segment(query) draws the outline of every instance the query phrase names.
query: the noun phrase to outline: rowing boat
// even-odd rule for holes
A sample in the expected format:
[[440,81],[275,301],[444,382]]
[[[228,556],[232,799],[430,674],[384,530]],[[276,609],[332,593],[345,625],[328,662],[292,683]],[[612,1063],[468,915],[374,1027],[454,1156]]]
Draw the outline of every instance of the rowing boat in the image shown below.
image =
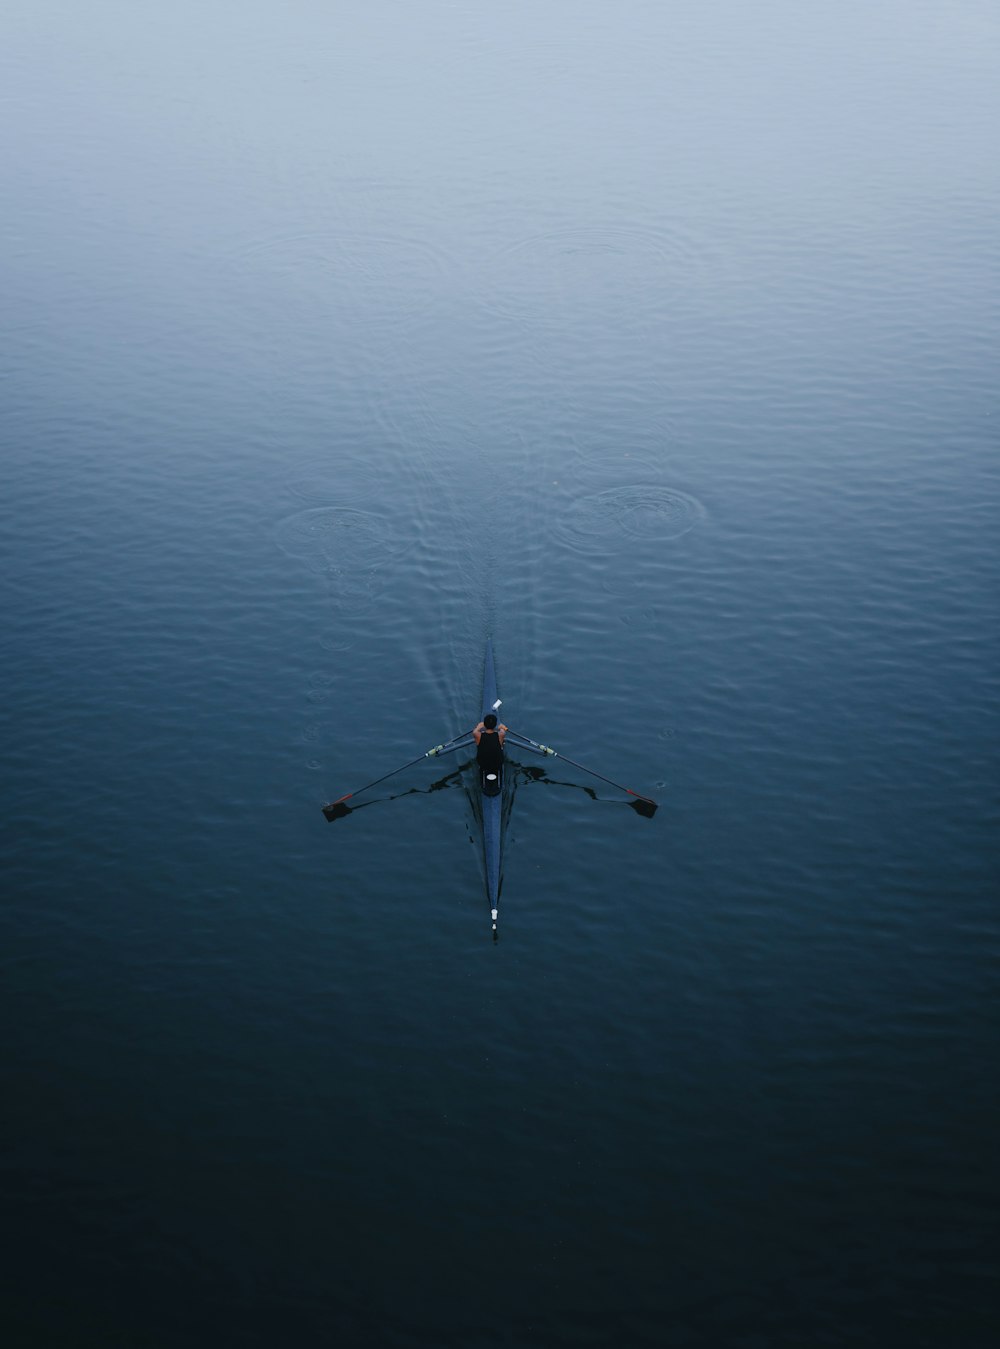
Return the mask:
[[[502,759],[495,772],[479,767],[477,774],[487,895],[489,900],[493,934],[496,939],[501,870],[503,804],[504,796],[504,764]],[[436,758],[474,747],[473,731],[464,731],[445,743],[434,746],[416,758],[323,806],[323,815],[331,822],[349,816],[355,808],[347,805],[348,801],[429,758]],[[568,757],[555,749],[508,728],[505,744],[546,757],[556,758],[630,795],[632,808],[644,818],[653,818],[658,804],[650,798]],[[497,711],[501,705],[497,690],[492,641],[487,639],[485,654],[482,697],[482,718]]]
[[[478,776],[481,795],[483,846],[487,891],[491,911],[492,931],[497,931],[498,900],[500,883],[503,768],[493,779],[481,771]],[[491,640],[487,639],[484,670],[482,702],[482,717],[496,710],[499,705],[492,644]]]

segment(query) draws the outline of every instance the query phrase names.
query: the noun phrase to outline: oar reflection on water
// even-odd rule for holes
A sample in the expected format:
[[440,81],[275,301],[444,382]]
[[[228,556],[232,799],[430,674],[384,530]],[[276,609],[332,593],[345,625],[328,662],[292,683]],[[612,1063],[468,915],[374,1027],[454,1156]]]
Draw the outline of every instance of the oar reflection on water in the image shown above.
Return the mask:
[[[513,786],[541,785],[561,788],[582,793],[595,803],[614,806],[627,805],[645,818],[651,818],[656,806],[642,798],[626,802],[599,796],[595,789],[586,785],[554,778],[541,766],[524,764],[512,759],[508,753],[506,760]],[[459,765],[453,772],[425,787],[415,787],[354,806],[347,806],[345,798],[322,808],[327,818],[331,823],[370,806],[387,804],[412,795],[430,794],[444,790],[466,787],[465,774],[476,761],[470,759]]]
[[329,822],[333,822],[371,806],[389,803],[414,794],[427,794],[462,786],[462,778],[468,763],[461,765],[451,773],[426,787],[414,787],[402,792],[371,800],[355,806],[348,806],[344,799],[330,804],[323,807],[323,812]]

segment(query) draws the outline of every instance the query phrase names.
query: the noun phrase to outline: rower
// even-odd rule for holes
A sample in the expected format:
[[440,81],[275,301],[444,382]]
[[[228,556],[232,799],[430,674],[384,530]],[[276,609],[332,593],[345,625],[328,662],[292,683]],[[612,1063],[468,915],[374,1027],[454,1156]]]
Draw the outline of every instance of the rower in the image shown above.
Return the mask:
[[503,724],[498,724],[496,714],[488,713],[472,732],[477,748],[477,760],[480,770],[482,790],[484,794],[492,796],[500,793],[502,784],[503,742],[508,728]]

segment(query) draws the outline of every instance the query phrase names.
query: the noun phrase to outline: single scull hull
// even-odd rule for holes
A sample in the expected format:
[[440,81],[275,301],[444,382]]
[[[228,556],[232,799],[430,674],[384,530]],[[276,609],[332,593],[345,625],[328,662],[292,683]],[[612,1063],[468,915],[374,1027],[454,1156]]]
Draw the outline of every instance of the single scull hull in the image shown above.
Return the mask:
[[[496,932],[501,862],[501,838],[502,792],[495,795],[488,795],[482,790],[481,775],[477,775],[482,807],[483,844],[487,889],[491,912],[492,927]],[[482,718],[492,712],[499,697],[497,690],[492,643],[487,638],[484,673],[482,705]]]

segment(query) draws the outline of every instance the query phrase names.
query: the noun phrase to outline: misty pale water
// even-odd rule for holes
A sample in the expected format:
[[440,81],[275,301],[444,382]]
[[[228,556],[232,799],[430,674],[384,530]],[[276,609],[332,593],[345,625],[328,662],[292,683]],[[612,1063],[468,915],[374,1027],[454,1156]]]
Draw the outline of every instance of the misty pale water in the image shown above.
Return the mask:
[[[3,996],[4,1342],[13,1345],[992,1345],[998,960],[997,879],[997,12],[985,4],[471,7],[453,5],[63,6],[44,0],[3,17],[3,527],[5,620]],[[566,764],[514,755],[497,944],[491,943],[472,783],[459,758],[423,764],[372,793],[385,799],[328,826],[319,807],[471,725],[478,714],[485,637],[492,634],[507,723],[661,802],[653,821]]]

